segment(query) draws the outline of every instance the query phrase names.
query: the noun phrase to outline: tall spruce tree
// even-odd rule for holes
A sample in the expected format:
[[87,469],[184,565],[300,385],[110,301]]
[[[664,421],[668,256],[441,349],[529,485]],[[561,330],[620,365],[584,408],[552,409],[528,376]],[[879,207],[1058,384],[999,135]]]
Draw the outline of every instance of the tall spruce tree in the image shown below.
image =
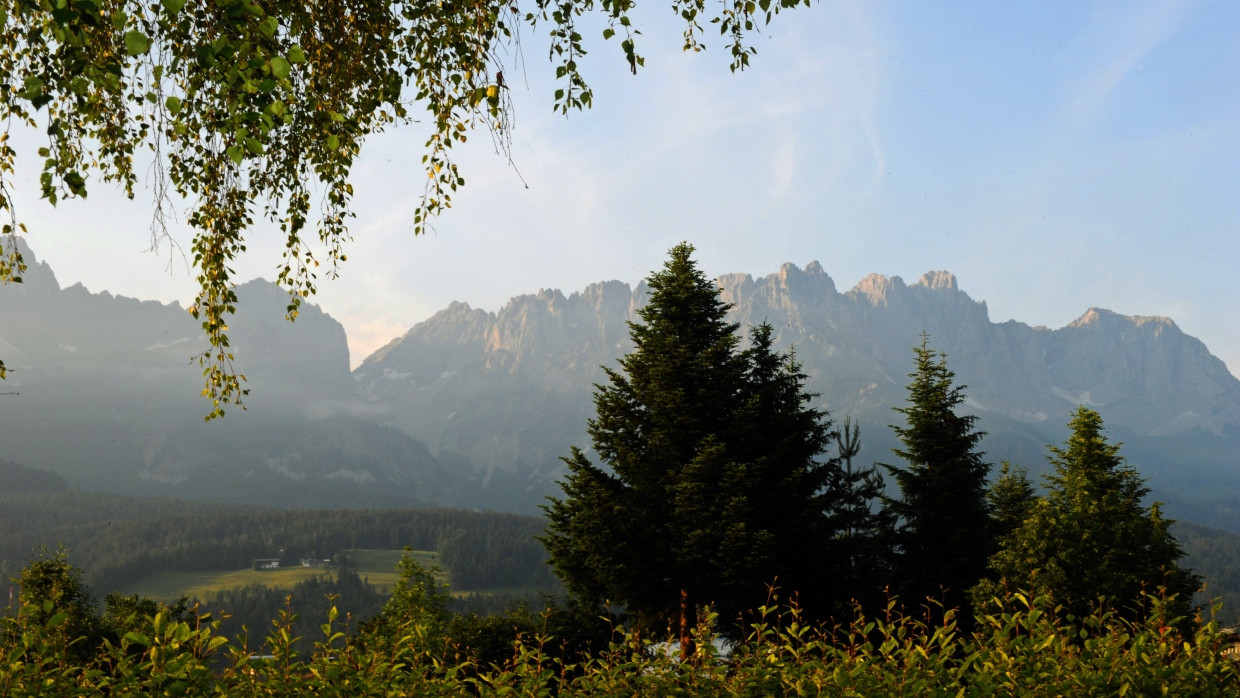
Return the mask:
[[[1080,406],[1070,423],[1071,433],[1064,448],[1051,446],[1049,459],[1056,471],[1046,479],[1047,495],[1032,502],[1022,524],[1005,537],[990,563],[994,579],[1037,593],[1052,593],[1055,602],[1077,617],[1087,616],[1100,601],[1120,614],[1135,619],[1145,614],[1142,593],[1171,595],[1170,615],[1186,618],[1191,614],[1191,601],[1201,579],[1177,563],[1183,553],[1169,529],[1172,521],[1162,518],[1158,502],[1146,507],[1142,500],[1150,493],[1144,479],[1119,456],[1119,445],[1106,442],[1100,414]],[[1000,592],[995,582],[981,584],[974,597],[983,602]]]
[[906,417],[906,426],[892,425],[903,447],[892,450],[908,464],[904,467],[886,466],[899,485],[901,498],[890,502],[890,508],[900,521],[895,589],[907,605],[916,606],[930,599],[942,602],[944,609],[968,609],[968,591],[983,577],[993,544],[986,480],[990,469],[977,447],[985,432],[975,430],[976,416],[956,413],[964,398],[964,386],[955,385],[955,374],[947,367],[945,355],[930,348],[928,335],[923,334],[920,346],[914,349],[917,369],[910,376],[908,406],[894,408]]
[[620,370],[607,370],[608,383],[595,386],[596,415],[587,426],[595,452],[604,465],[598,467],[580,448],[572,448],[561,499],[552,499],[545,508],[550,522],[543,540],[557,573],[571,592],[585,602],[622,604],[638,626],[655,630],[674,627],[686,656],[692,651],[690,636],[700,605],[710,604],[725,621],[764,602],[768,583],[775,582],[786,591],[816,592],[832,564],[829,547],[833,534],[828,513],[835,504],[828,486],[840,461],[821,457],[834,438],[826,413],[810,406],[803,373],[793,359],[774,350],[770,326],[754,328],[749,349],[740,350],[736,325],[726,322],[727,305],[719,299],[717,287],[699,271],[691,258],[692,247],[683,243],[672,250],[664,269],[650,276],[651,298],[630,328],[635,350],[620,360]]

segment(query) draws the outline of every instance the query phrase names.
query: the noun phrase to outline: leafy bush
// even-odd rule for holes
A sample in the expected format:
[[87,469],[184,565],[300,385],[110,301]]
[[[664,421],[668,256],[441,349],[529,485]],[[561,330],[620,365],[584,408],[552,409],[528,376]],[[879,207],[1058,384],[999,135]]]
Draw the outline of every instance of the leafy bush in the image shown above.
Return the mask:
[[[39,621],[27,615],[4,618],[0,646],[0,695],[341,695],[633,695],[943,695],[1170,695],[1231,696],[1240,691],[1240,671],[1221,653],[1226,641],[1215,623],[1206,623],[1191,637],[1180,636],[1162,612],[1167,601],[1150,597],[1153,613],[1140,625],[1107,612],[1080,619],[1066,617],[1045,598],[1014,594],[978,620],[978,627],[971,635],[962,635],[950,610],[938,624],[896,614],[894,605],[875,618],[858,611],[850,623],[826,628],[803,623],[798,608],[761,607],[746,639],[725,656],[716,649],[710,614],[697,630],[696,653],[686,662],[632,634],[617,634],[607,648],[596,655],[568,659],[550,651],[561,639],[547,633],[513,635],[504,661],[486,663],[455,645],[436,650],[415,641],[365,646],[340,632],[336,613],[330,613],[311,654],[300,660],[292,649],[291,616],[285,614],[256,655],[216,634],[216,625],[171,619],[161,612],[148,619],[145,632],[129,631],[115,643],[106,639],[87,661],[77,661],[70,644],[55,641],[68,618],[58,614]],[[482,634],[497,636],[506,622],[486,621],[495,625]],[[224,669],[212,671],[211,658],[226,657]]]

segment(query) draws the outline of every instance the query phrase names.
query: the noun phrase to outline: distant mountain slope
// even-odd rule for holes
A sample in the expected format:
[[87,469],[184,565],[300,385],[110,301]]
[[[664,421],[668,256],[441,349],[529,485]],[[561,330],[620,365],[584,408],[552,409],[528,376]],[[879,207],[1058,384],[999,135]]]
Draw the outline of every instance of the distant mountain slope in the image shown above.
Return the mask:
[[[1170,318],[1128,317],[1092,307],[1067,327],[1053,330],[1014,322],[990,323],[985,303],[972,300],[947,272],[931,272],[910,286],[897,277],[872,275],[842,294],[817,262],[803,268],[787,265],[765,278],[733,273],[718,279],[724,299],[733,305],[732,319],[746,326],[765,321],[774,327],[780,346],[794,347],[824,405],[837,417],[852,415],[863,423],[863,459],[890,460],[892,407],[903,404],[913,347],[925,331],[968,389],[969,405],[990,435],[984,444],[993,459],[1008,458],[1039,472],[1044,466],[1045,444],[1063,440],[1070,410],[1082,403],[1100,410],[1114,439],[1130,442],[1123,452],[1182,513],[1240,486],[1240,384],[1200,341],[1183,334]],[[366,359],[353,375],[378,418],[428,443],[443,461],[473,470],[484,491],[481,502],[529,508],[553,491],[569,444],[586,446],[585,423],[593,413],[591,384],[604,379],[601,369],[631,349],[625,324],[646,299],[646,288],[608,281],[567,296],[555,289],[517,297],[493,314],[456,302]]]
[[[254,390],[246,411],[233,410],[225,420],[203,425],[200,376],[190,359],[207,345],[183,308],[59,286],[51,269],[25,247],[30,266],[23,283],[0,287],[0,355],[13,370],[0,398],[0,458],[57,473],[78,489],[289,506],[408,506],[466,504],[530,512],[554,492],[570,445],[587,446],[586,421],[593,415],[592,386],[630,347],[627,324],[648,296],[646,287],[606,281],[568,295],[554,289],[516,297],[496,313],[454,303],[371,356],[350,375],[344,332],[340,324],[310,304],[292,325],[282,319],[286,296],[262,280],[240,285],[241,308],[230,329],[238,362]],[[874,274],[842,293],[816,262],[802,269],[789,264],[765,278],[731,273],[718,281],[740,324],[771,323],[781,347],[794,347],[823,403],[837,419],[850,415],[862,423],[862,462],[891,460],[893,407],[903,404],[914,344],[927,331],[935,348],[945,351],[988,435],[983,445],[993,463],[1005,458],[1039,472],[1045,469],[1045,444],[1062,442],[1070,410],[1082,403],[1100,410],[1112,437],[1179,518],[1240,532],[1240,384],[1203,345],[1165,318],[1127,317],[1094,307],[1066,327],[1055,329],[989,321],[986,305],[967,296],[948,272],[931,272],[913,284]]]
[[[32,469],[18,464],[0,460],[0,492],[11,493],[28,493],[57,492],[69,490],[68,484],[62,476],[48,471]],[[0,521],[4,518],[0,514]]]
[[239,312],[229,330],[238,365],[253,390],[245,411],[234,408],[226,419],[205,424],[200,374],[192,358],[207,347],[196,322],[179,306],[92,293],[79,285],[62,290],[51,269],[19,240],[30,266],[23,283],[0,287],[0,353],[12,372],[3,389],[21,394],[0,397],[0,458],[54,471],[79,488],[131,494],[250,502],[280,506],[390,506],[449,505],[455,502],[452,482],[425,446],[400,431],[373,423],[348,411],[357,401],[343,326],[314,306],[305,304],[296,324],[283,320],[287,296],[270,282],[254,281],[238,286]]

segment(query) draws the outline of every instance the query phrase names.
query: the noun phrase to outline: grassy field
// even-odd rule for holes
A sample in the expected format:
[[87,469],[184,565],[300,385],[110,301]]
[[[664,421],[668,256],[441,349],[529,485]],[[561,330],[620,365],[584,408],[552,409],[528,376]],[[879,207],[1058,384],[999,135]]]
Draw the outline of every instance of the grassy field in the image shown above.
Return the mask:
[[[334,573],[334,568],[318,568],[286,567],[273,570],[255,570],[251,569],[186,572],[165,571],[154,573],[139,581],[120,590],[123,595],[135,594],[165,601],[174,601],[182,595],[203,597],[210,593],[259,584],[270,588],[290,589],[299,582],[311,577]],[[354,550],[345,552],[360,576],[385,592],[389,591],[399,579],[395,566],[405,552],[401,550]],[[432,551],[414,551],[413,555],[420,564],[427,567],[439,565],[439,553]],[[441,573],[441,577],[446,578],[446,573]]]

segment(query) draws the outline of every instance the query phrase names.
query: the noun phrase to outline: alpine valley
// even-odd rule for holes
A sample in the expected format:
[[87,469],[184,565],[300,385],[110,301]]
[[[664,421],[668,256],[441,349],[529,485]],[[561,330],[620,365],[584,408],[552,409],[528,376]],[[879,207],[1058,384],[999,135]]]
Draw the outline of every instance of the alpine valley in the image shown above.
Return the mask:
[[[515,297],[496,313],[455,302],[365,359],[351,374],[343,326],[311,304],[294,324],[283,320],[286,294],[261,279],[238,287],[239,310],[230,332],[238,369],[249,378],[247,406],[208,424],[195,356],[207,347],[196,322],[181,307],[89,292],[79,285],[61,289],[51,269],[21,242],[29,267],[22,283],[0,287],[0,354],[11,371],[0,398],[0,459],[59,473],[80,490],[293,507],[482,507],[530,513],[554,493],[570,445],[586,446],[593,387],[630,347],[627,324],[647,297],[647,287],[608,280],[567,295],[555,289]],[[931,346],[946,353],[983,431],[988,460],[1027,466],[1035,480],[1046,471],[1046,445],[1063,442],[1070,411],[1081,404],[1101,412],[1109,433],[1173,517],[1240,533],[1240,383],[1201,342],[1183,333],[1169,318],[1128,316],[1090,307],[1075,322],[1058,329],[990,321],[985,303],[968,297],[949,272],[930,272],[914,283],[874,274],[842,293],[816,261],[802,269],[790,264],[761,279],[737,272],[717,279],[734,321],[743,327],[768,322],[781,348],[792,347],[821,402],[838,422],[847,416],[862,425],[860,462],[891,462],[893,407],[903,404],[915,345],[928,333]]]

